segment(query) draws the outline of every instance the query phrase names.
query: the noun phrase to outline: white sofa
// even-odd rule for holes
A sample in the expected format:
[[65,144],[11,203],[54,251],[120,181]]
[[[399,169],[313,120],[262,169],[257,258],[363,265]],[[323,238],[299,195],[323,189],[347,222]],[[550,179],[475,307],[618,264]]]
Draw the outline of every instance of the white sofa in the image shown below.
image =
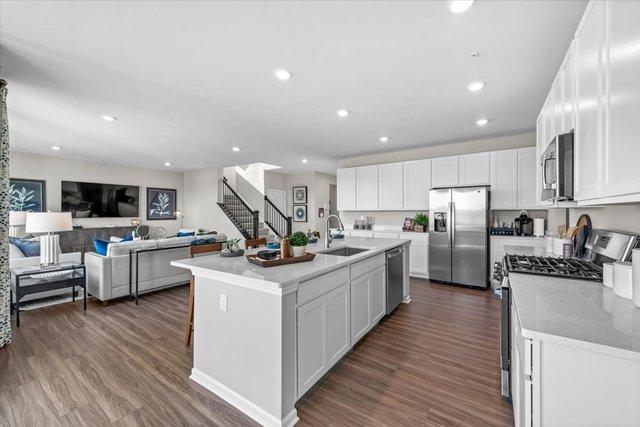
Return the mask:
[[[188,245],[195,239],[214,239],[218,242],[227,240],[223,233],[199,236],[177,237],[153,240],[118,242],[110,243],[105,256],[92,252],[85,253],[85,263],[87,271],[87,285],[88,293],[102,301],[123,297],[129,295],[129,254],[131,249],[141,249],[170,248],[164,250],[139,253],[139,270],[138,291],[142,293],[187,283],[189,279],[188,272],[170,265],[170,261],[189,258],[189,247],[169,249],[173,247]],[[131,257],[132,289],[135,289],[135,255]]]
[[[40,265],[40,256],[26,257],[14,244],[9,244],[9,264],[10,268],[16,268],[38,266]],[[23,302],[59,295],[66,294],[70,295],[70,288],[68,289],[60,289],[25,295],[20,301]],[[72,253],[60,253],[59,258],[59,262],[70,262],[74,261],[80,263],[81,261],[81,252],[74,252]],[[13,302],[15,303],[16,296],[13,293]],[[59,247],[58,250],[60,252]]]

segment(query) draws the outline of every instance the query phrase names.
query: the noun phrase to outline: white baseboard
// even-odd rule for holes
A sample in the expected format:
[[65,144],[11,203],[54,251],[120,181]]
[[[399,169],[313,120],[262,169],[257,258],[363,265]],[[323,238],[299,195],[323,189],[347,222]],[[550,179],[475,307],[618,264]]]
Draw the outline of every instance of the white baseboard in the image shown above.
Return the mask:
[[429,275],[428,274],[416,273],[410,273],[410,277],[414,277],[424,279],[429,279]]
[[402,301],[402,303],[403,303],[407,304],[411,302],[411,296],[409,295],[405,297],[404,297]]
[[190,379],[201,385],[221,398],[263,426],[274,427],[289,427],[295,425],[298,421],[297,412],[295,408],[282,419],[280,419],[244,397],[229,388],[198,369],[193,368],[191,372]]

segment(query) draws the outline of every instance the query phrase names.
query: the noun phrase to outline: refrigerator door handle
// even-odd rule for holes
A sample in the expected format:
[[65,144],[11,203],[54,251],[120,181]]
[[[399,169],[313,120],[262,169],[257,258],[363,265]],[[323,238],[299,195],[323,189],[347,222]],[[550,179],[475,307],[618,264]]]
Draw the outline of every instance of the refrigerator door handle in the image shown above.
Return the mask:
[[455,246],[455,202],[450,202],[450,223],[451,243],[451,247],[454,248]]
[[448,225],[447,229],[448,247],[452,249],[452,224],[453,226],[452,217],[452,206],[453,202],[448,202],[448,212],[447,214],[449,223],[446,225]]

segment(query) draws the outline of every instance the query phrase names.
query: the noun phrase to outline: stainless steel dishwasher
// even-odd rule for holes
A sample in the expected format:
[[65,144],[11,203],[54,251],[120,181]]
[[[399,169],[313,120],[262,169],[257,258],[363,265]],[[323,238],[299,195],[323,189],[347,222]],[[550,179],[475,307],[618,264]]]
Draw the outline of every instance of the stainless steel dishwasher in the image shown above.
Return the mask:
[[403,299],[404,275],[404,247],[399,247],[388,251],[386,251],[386,314],[390,314],[401,302]]

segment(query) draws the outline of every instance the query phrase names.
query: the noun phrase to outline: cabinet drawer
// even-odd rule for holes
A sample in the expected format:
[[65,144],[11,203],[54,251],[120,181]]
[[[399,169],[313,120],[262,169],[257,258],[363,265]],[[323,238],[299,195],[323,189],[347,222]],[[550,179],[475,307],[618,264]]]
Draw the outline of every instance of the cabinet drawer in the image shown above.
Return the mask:
[[298,305],[301,305],[308,301],[310,301],[319,296],[323,295],[336,288],[349,282],[349,270],[348,266],[343,268],[309,280],[301,283],[298,289]]
[[359,277],[374,270],[379,267],[385,264],[385,254],[381,253],[354,264],[351,267],[351,280],[357,279]]

